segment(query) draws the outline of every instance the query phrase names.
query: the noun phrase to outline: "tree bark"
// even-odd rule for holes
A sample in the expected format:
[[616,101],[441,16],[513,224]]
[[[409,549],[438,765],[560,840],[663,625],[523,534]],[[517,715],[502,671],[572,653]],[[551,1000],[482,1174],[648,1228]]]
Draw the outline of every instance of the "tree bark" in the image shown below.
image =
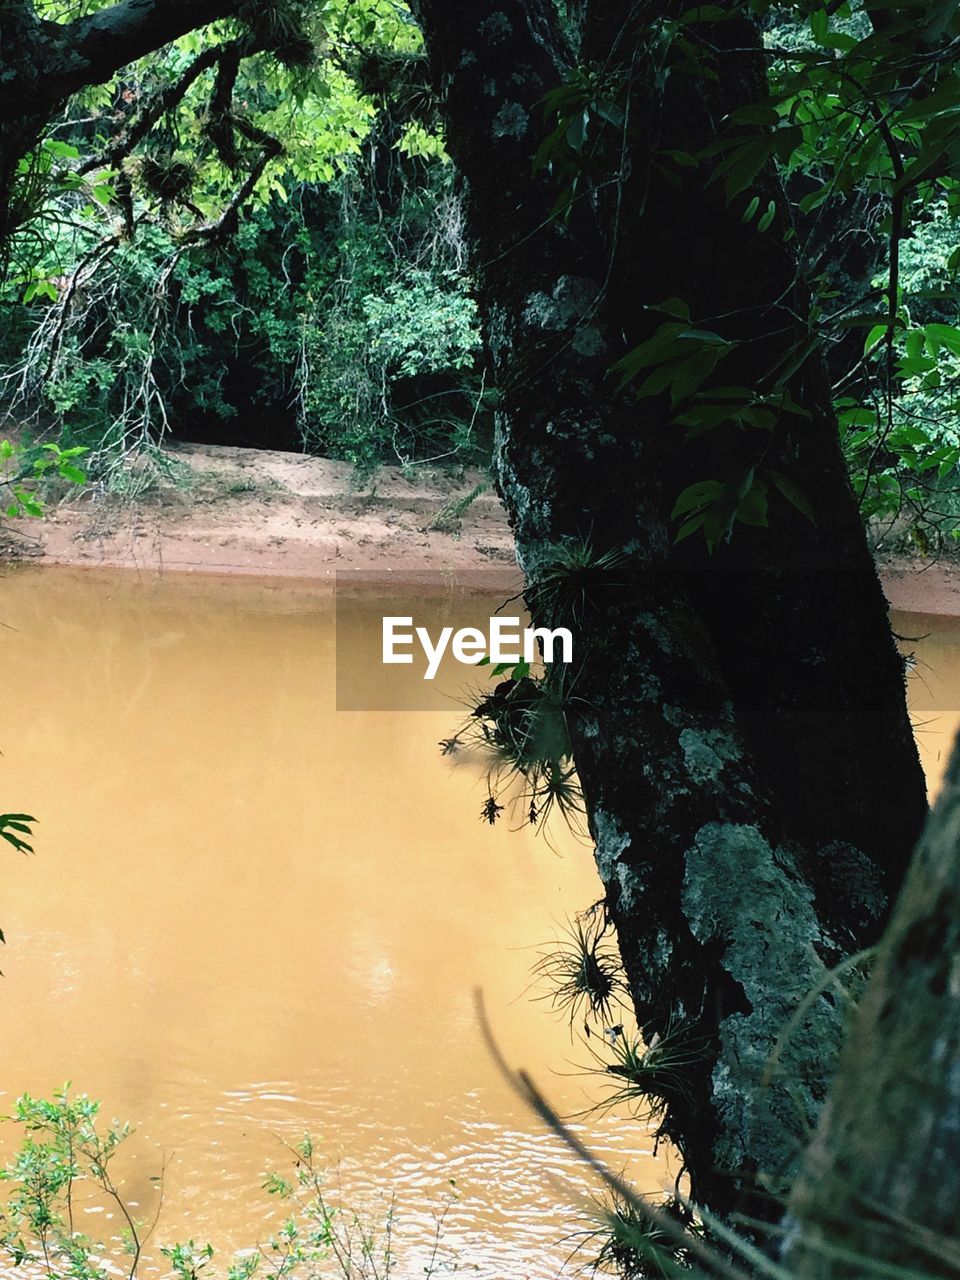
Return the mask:
[[[709,27],[703,42],[721,50],[708,74],[664,70],[655,57],[664,10],[613,1],[589,5],[581,39],[582,66],[604,66],[627,122],[590,149],[568,217],[554,216],[558,181],[534,160],[546,132],[544,95],[570,81],[574,63],[549,0],[486,0],[467,6],[420,0],[417,7],[446,114],[449,148],[465,180],[481,312],[499,391],[495,465],[537,624],[574,629],[575,669],[567,673],[565,710],[600,871],[641,1029],[697,1046],[696,1060],[662,1088],[663,1130],[681,1149],[697,1199],[724,1213],[755,1191],[783,1192],[825,1095],[841,1018],[830,998],[816,999],[780,1054],[777,1074],[761,1088],[766,1065],[790,1014],[828,966],[876,939],[923,822],[924,786],[905,705],[903,672],[840,453],[822,361],[808,343],[806,295],[785,237],[790,217],[772,166],[759,173],[751,190],[777,208],[771,235],[744,224],[704,159],[675,163],[715,140],[729,111],[760,99],[765,85],[757,32],[741,17]],[[738,344],[723,381],[759,387],[770,365],[802,350],[789,389],[806,416],[782,416],[758,447],[756,435],[726,428],[686,442],[664,396],[640,400],[609,374],[612,364],[653,332],[655,305],[672,297]],[[771,508],[769,529],[740,528],[712,557],[692,538],[677,545],[670,508],[685,485],[751,465],[757,451],[810,496],[816,524],[786,502]],[[558,550],[577,545],[594,563],[574,595],[556,590]]]
[[960,1270],[960,930],[960,750],[955,746],[942,794],[929,821],[855,1019],[828,1101],[791,1198],[785,1260],[796,1280],[842,1280],[859,1271],[858,1260],[872,1259],[922,1276],[956,1277]]
[[86,86],[105,82],[124,66],[165,45],[192,30],[238,12],[244,0],[125,0],[64,25],[38,19],[31,4],[21,0],[6,0],[0,7],[0,119],[11,121],[26,113],[40,114]]

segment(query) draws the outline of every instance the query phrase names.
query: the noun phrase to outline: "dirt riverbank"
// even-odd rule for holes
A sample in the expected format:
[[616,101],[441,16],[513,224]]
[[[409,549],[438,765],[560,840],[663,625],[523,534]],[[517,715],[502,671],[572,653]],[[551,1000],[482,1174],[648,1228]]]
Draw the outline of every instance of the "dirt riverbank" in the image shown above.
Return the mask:
[[[359,483],[351,464],[290,453],[184,444],[170,448],[171,473],[134,497],[90,490],[51,509],[43,520],[7,521],[12,537],[6,548],[7,558],[21,557],[74,566],[332,580],[342,570],[409,571],[496,570],[508,577],[515,569],[512,539],[503,508],[481,472],[433,465],[404,472],[398,467],[381,467],[372,479]],[[945,562],[929,565],[892,561],[880,565],[884,588],[895,610],[960,616],[960,564]]]
[[89,490],[50,509],[43,520],[29,519],[6,522],[13,536],[7,555],[87,567],[203,572],[325,580],[342,570],[383,570],[510,569],[515,563],[510,531],[500,503],[480,471],[425,466],[405,473],[398,467],[383,467],[369,480],[359,484],[352,465],[291,453],[181,444],[170,449],[171,472],[134,497]]

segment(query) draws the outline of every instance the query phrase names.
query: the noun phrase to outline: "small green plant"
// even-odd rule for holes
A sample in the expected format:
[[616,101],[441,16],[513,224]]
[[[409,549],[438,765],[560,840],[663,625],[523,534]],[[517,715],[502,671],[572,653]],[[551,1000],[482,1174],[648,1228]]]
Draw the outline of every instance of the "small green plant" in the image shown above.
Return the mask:
[[701,1060],[706,1050],[706,1042],[685,1023],[677,1020],[671,1022],[661,1034],[652,1033],[646,1044],[638,1034],[626,1032],[623,1027],[615,1028],[614,1033],[605,1037],[606,1045],[603,1051],[591,1050],[596,1066],[590,1069],[603,1077],[610,1089],[600,1106],[603,1111],[623,1104],[649,1118],[661,1117],[670,1100],[688,1098],[687,1069]]
[[303,1275],[305,1279],[317,1274],[315,1268],[324,1261],[335,1262],[334,1273],[350,1280],[388,1280],[395,1266],[392,1245],[395,1206],[391,1198],[386,1209],[382,1229],[374,1230],[354,1212],[346,1211],[331,1202],[325,1173],[316,1163],[314,1145],[308,1134],[289,1150],[295,1162],[295,1177],[291,1180],[272,1173],[264,1181],[267,1192],[290,1204],[291,1212],[264,1250],[270,1269],[276,1276]]
[[[132,1131],[129,1125],[112,1123],[104,1128],[99,1121],[100,1104],[83,1094],[72,1098],[67,1085],[49,1101],[21,1095],[7,1120],[24,1128],[25,1135],[16,1156],[0,1174],[0,1184],[8,1189],[0,1204],[0,1259],[46,1280],[107,1280],[122,1275],[134,1280],[144,1271],[144,1247],[156,1229],[159,1213],[146,1225],[133,1217],[111,1169],[117,1153]],[[274,1172],[265,1177],[263,1189],[286,1204],[287,1214],[271,1238],[241,1252],[220,1268],[213,1244],[189,1240],[159,1247],[177,1280],[215,1280],[249,1280],[256,1275],[293,1279],[390,1280],[395,1264],[392,1246],[395,1206],[390,1197],[381,1223],[375,1228],[331,1195],[325,1171],[317,1164],[313,1140],[308,1135],[287,1149],[294,1167],[290,1178]],[[126,1226],[121,1241],[92,1240],[79,1229],[78,1205],[91,1199],[110,1202]],[[441,1247],[442,1224],[457,1195],[454,1182],[435,1219],[436,1229],[424,1275],[430,1276],[457,1268]]]
[[49,1280],[103,1280],[108,1273],[104,1244],[89,1240],[79,1229],[75,1209],[79,1187],[84,1185],[115,1206],[125,1225],[123,1245],[130,1259],[123,1269],[132,1280],[136,1273],[142,1249],[152,1230],[135,1221],[121,1195],[110,1168],[117,1151],[131,1131],[128,1125],[111,1124],[102,1132],[97,1123],[99,1104],[83,1095],[71,1099],[66,1086],[49,1101],[25,1094],[17,1099],[11,1120],[24,1128],[26,1135],[13,1162],[0,1172],[0,1181],[10,1186],[0,1218],[0,1247],[15,1266],[38,1266]]
[[475,486],[465,495],[452,500],[443,507],[424,527],[424,531],[455,532],[459,530],[461,518],[475,501],[486,491],[487,485],[480,483]]
[[563,930],[563,936],[542,950],[539,959],[533,968],[535,979],[542,979],[549,987],[543,999],[549,999],[552,1007],[566,1011],[571,1022],[582,1016],[585,1030],[590,1036],[588,1017],[607,1023],[614,1021],[615,1010],[627,993],[620,958],[610,933],[610,923],[601,903],[575,917]]
[[40,486],[56,476],[71,485],[84,485],[87,479],[86,473],[76,465],[76,460],[88,451],[82,446],[64,448],[55,443],[47,443],[36,449],[26,449],[5,439],[0,441],[0,489],[5,488],[9,490],[3,514],[11,518],[26,516],[42,517],[44,506]]
[[591,537],[564,540],[550,546],[541,554],[532,570],[525,594],[535,616],[545,616],[555,620],[570,620],[580,622],[588,606],[601,607],[602,601],[611,589],[622,591],[626,583],[626,566],[630,558],[628,551],[622,548],[611,548],[599,553],[595,548]]
[[[641,1212],[633,1202],[613,1193],[597,1205],[602,1224],[587,1238],[597,1242],[599,1249],[589,1264],[595,1273],[615,1275],[622,1280],[657,1280],[679,1274],[689,1274],[691,1263],[689,1252],[680,1246],[658,1225]],[[658,1212],[670,1216],[686,1231],[700,1233],[689,1209],[681,1200],[671,1199]]]

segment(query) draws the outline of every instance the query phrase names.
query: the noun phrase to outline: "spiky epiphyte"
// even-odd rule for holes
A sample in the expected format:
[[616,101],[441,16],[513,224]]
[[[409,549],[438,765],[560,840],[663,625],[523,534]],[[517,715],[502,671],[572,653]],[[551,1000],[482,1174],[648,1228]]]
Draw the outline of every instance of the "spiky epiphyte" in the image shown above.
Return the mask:
[[561,700],[548,689],[545,682],[525,676],[520,679],[502,681],[473,708],[472,717],[478,723],[484,744],[507,767],[523,772],[533,764],[549,759],[561,760],[572,754]]
[[549,999],[553,1007],[567,1011],[571,1022],[578,1017],[597,1019],[607,1023],[613,1021],[615,1009],[626,990],[622,975],[620,958],[609,932],[609,925],[603,910],[581,913],[567,925],[561,938],[542,951],[534,969],[535,976],[544,980],[550,988],[542,998]]
[[481,820],[486,822],[491,826],[495,824],[503,810],[503,806],[498,803],[497,799],[491,792],[481,808]]
[[177,201],[189,196],[195,177],[194,168],[172,153],[158,152],[142,158],[138,167],[141,184],[150,193],[165,203]]
[[556,809],[576,832],[581,829],[583,813],[582,796],[572,760],[572,748],[567,727],[564,697],[557,680],[524,678],[504,680],[478,702],[463,733],[470,729],[493,761],[490,771],[491,787],[506,775],[518,775],[524,782],[521,796],[529,823],[540,824]]
[[293,36],[274,47],[273,52],[278,61],[288,69],[312,67],[316,61],[317,51],[313,38],[305,31]]
[[653,1034],[646,1045],[639,1035],[620,1034],[609,1039],[605,1052],[592,1051],[598,1070],[612,1087],[603,1104],[604,1110],[623,1103],[650,1116],[660,1116],[672,1100],[689,1097],[687,1080],[688,1070],[701,1060],[706,1048],[705,1040],[694,1033],[686,1023],[670,1022],[662,1035]]
[[614,548],[598,553],[589,537],[565,540],[552,546],[541,556],[532,572],[532,580],[524,592],[535,616],[544,615],[554,621],[579,620],[588,606],[600,607],[606,593],[611,587],[621,591],[625,584],[624,567],[630,557],[624,549]]
[[280,63],[288,68],[312,66],[316,59],[317,43],[310,26],[308,7],[300,0],[270,0],[255,3],[251,1],[240,7],[238,18],[249,30],[257,48],[273,53]]
[[[589,1236],[600,1243],[600,1248],[590,1264],[594,1272],[618,1276],[623,1280],[645,1280],[676,1275],[691,1266],[687,1251],[661,1227],[638,1205],[618,1196],[612,1196],[610,1200],[598,1206],[603,1218],[603,1226]],[[696,1230],[690,1211],[681,1201],[672,1198],[658,1208],[658,1220],[663,1221],[667,1215],[674,1219],[688,1231]]]

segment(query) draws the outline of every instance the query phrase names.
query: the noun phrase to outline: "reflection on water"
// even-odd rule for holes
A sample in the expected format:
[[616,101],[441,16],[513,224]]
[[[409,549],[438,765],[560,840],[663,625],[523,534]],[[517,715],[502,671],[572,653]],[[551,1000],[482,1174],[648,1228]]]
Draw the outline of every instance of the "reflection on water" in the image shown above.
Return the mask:
[[[590,1056],[528,988],[537,948],[600,892],[589,851],[558,830],[549,843],[510,822],[492,829],[478,821],[485,788],[476,770],[441,758],[437,746],[461,714],[452,686],[448,711],[336,713],[332,600],[321,591],[297,586],[24,569],[4,577],[1,638],[5,683],[1,806],[37,814],[36,859],[4,854],[0,920],[8,938],[0,987],[0,1107],[24,1090],[47,1096],[66,1080],[104,1102],[105,1113],[138,1123],[122,1168],[126,1193],[147,1217],[158,1195],[154,1179],[167,1159],[159,1243],[192,1237],[231,1251],[268,1235],[271,1207],[259,1187],[266,1169],[286,1170],[284,1146],[309,1130],[339,1171],[345,1198],[369,1206],[396,1192],[397,1277],[422,1276],[451,1178],[459,1196],[445,1220],[443,1240],[476,1275],[494,1280],[555,1276],[579,1227],[568,1193],[580,1180],[564,1150],[539,1128],[498,1077],[476,1028],[471,991],[479,983],[508,1059],[531,1069],[564,1111],[580,1111],[594,1085],[577,1072]],[[670,1175],[643,1126],[609,1115],[584,1122],[583,1135],[617,1167],[629,1166],[644,1190],[665,1185]],[[0,1133],[6,1156],[15,1135]]]

